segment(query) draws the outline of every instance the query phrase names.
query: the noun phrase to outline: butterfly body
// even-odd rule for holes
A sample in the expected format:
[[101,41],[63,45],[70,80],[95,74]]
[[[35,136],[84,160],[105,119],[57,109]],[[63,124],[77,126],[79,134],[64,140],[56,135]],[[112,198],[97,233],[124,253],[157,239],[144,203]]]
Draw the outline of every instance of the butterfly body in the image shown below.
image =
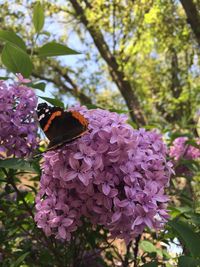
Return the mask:
[[88,131],[88,122],[86,118],[81,114],[77,111],[66,111],[60,107],[52,107],[44,103],[39,104],[37,109],[38,117],[39,122],[41,127],[49,141],[48,149],[53,149],[63,144],[68,143],[80,137]]

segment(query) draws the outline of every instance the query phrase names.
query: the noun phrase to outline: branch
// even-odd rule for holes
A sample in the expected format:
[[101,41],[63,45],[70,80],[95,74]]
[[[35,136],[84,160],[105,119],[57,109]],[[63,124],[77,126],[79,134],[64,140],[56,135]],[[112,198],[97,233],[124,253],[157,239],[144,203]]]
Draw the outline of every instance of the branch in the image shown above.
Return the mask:
[[199,15],[197,7],[193,1],[194,0],[180,0],[183,7],[185,11],[187,18],[187,20],[190,25],[195,36],[199,46],[200,46],[200,15]]
[[53,78],[46,77],[45,75],[34,72],[33,71],[32,76],[34,76],[36,78],[41,79],[39,80],[44,80],[57,86],[60,88],[61,88],[66,92],[71,93],[73,96],[74,94],[73,90],[65,85],[59,80],[57,80]]
[[173,47],[170,49],[171,55],[171,86],[171,90],[174,98],[178,99],[180,95],[182,90],[181,91],[181,87],[179,79],[179,64],[177,55],[176,51]]
[[138,235],[135,240],[134,255],[134,267],[137,267],[138,266],[137,262],[138,264],[137,259],[139,248],[139,244],[141,237],[141,235]]
[[[38,74],[40,73],[34,72],[32,74],[33,76],[42,80],[46,80],[48,82],[52,83],[60,89],[60,88],[64,91],[68,93],[69,93],[76,98],[78,98],[81,104],[85,105],[90,104],[91,106],[92,102],[91,99],[81,91],[78,87],[67,74],[62,72],[62,71],[59,67],[55,66],[52,66],[53,71],[60,75],[59,80],[57,76],[57,78],[51,78],[47,77],[43,74]],[[71,88],[61,81],[60,77],[64,78],[65,81],[69,83],[72,87],[73,88]]]
[[113,10],[112,14],[113,24],[113,55],[115,55],[116,43],[116,4],[115,0],[113,0],[113,4],[112,2],[113,8],[112,6]]
[[130,255],[128,254],[130,254],[130,250],[132,245],[132,242],[128,242],[130,243],[127,245],[127,248],[125,258],[123,263],[123,267],[128,267],[129,265],[129,259]]
[[12,186],[20,200],[22,201],[24,206],[29,214],[32,218],[34,221],[34,215],[30,206],[29,206],[24,198],[23,194],[22,193],[17,187],[14,181],[13,175],[6,171],[6,169],[3,169],[3,171],[5,174],[7,178],[8,184],[10,184]]
[[138,124],[138,125],[142,125],[146,124],[146,119],[145,121],[144,115],[142,111],[136,94],[133,90],[131,83],[126,79],[124,72],[119,70],[119,66],[116,59],[111,52],[107,43],[106,42],[102,33],[98,26],[90,23],[85,14],[84,10],[77,0],[70,0],[71,3],[76,13],[80,20],[84,25],[89,32],[99,52],[108,65],[110,74],[113,80],[116,84],[124,99],[126,103],[130,113],[132,120]]
[[64,78],[66,82],[67,82],[71,85],[75,92],[76,95],[79,91],[80,91],[78,87],[69,76],[65,70],[63,70],[56,65],[52,66],[54,70]]

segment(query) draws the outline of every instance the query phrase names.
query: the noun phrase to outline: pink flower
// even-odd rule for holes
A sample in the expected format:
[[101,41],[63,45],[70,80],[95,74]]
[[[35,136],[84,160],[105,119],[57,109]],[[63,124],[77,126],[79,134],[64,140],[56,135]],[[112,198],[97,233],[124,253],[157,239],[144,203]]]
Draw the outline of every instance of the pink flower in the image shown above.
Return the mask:
[[[189,176],[193,175],[193,173],[184,162],[180,161],[183,160],[194,160],[200,158],[200,150],[198,147],[188,144],[187,145],[188,137],[177,137],[173,142],[172,147],[171,145],[169,154],[173,159],[175,163],[176,166],[175,171],[177,175],[185,175]],[[200,145],[200,140],[196,138],[195,143],[196,141],[196,145]]]
[[[154,131],[136,130],[126,123],[127,116],[98,109],[94,110],[88,110],[83,107],[76,108],[89,120],[89,132],[80,138],[69,144],[63,146],[56,150],[45,153],[42,176],[40,184],[40,191],[36,200],[36,215],[35,219],[39,227],[43,228],[45,232],[49,234],[49,226],[52,235],[56,235],[56,238],[69,240],[73,231],[77,229],[81,223],[80,217],[86,216],[94,226],[100,224],[110,231],[112,237],[124,238],[127,243],[143,231],[145,227],[160,229],[167,220],[167,212],[165,204],[168,200],[164,193],[164,188],[168,185],[170,176],[172,172],[171,165],[166,160],[167,149],[162,140],[161,135]],[[45,218],[42,216],[45,212]]]
[[25,83],[23,84],[29,83],[32,81],[29,79],[24,78],[22,74],[20,73],[16,73],[17,79],[18,77],[18,82],[21,83]]
[[[186,143],[188,141],[188,137],[177,137],[173,142],[173,144],[170,149],[170,156],[174,158],[175,160],[179,160],[180,158],[187,159],[196,159],[200,157],[200,149],[194,146],[190,145]],[[197,146],[198,145],[200,145],[200,141],[198,138],[196,141]]]

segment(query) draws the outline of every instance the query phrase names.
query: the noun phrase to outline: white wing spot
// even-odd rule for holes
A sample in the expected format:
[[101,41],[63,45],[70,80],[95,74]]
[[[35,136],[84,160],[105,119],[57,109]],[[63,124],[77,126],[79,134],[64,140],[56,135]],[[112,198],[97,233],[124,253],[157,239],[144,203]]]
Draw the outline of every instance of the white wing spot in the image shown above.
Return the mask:
[[39,121],[43,119],[45,116],[45,114],[42,114],[41,116],[40,114]]

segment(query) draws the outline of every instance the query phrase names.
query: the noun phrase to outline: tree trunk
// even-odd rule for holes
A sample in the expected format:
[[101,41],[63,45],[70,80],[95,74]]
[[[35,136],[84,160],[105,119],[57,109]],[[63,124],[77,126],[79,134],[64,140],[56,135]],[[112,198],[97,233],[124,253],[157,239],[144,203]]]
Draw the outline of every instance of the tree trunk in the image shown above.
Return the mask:
[[110,75],[117,86],[123,97],[126,103],[130,113],[132,119],[138,126],[146,124],[145,118],[141,108],[137,97],[130,83],[126,78],[124,73],[119,70],[119,66],[116,59],[110,50],[108,45],[105,40],[100,30],[97,25],[92,25],[88,20],[84,12],[84,10],[77,0],[70,0],[71,3],[76,13],[80,20],[84,25],[89,32],[98,50],[102,57],[106,62],[109,68]]
[[200,47],[200,16],[198,12],[197,6],[195,4],[192,0],[180,0],[185,11],[187,18],[187,20],[191,27],[194,34],[199,45]]

